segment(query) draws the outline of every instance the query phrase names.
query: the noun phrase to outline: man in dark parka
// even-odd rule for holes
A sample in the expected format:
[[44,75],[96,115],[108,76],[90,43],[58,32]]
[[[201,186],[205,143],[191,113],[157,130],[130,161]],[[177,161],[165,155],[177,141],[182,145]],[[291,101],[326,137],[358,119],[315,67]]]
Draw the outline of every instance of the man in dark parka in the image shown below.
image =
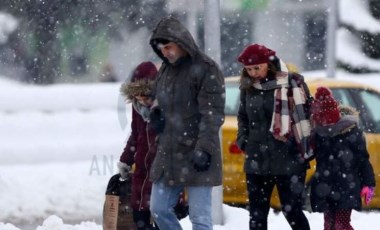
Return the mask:
[[222,165],[219,135],[219,130],[224,121],[225,92],[223,76],[216,63],[199,49],[188,30],[176,19],[172,17],[162,19],[157,25],[153,32],[150,43],[154,51],[163,61],[157,79],[155,92],[157,106],[151,110],[151,124],[159,131],[158,150],[151,169],[151,177],[153,184],[150,208],[154,218],[160,229],[182,229],[173,211],[180,192],[186,186],[191,221],[194,229],[212,229],[211,208],[211,196],[212,186],[222,185]]

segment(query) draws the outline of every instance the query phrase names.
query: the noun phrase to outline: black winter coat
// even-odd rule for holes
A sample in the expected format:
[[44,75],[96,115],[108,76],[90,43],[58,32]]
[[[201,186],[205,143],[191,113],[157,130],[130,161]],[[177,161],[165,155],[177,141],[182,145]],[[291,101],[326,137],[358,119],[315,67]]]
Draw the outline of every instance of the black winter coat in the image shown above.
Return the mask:
[[360,193],[363,186],[375,186],[375,182],[373,169],[369,161],[369,155],[367,151],[365,139],[362,131],[357,126],[356,122],[352,122],[351,116],[344,117],[334,125],[327,127],[316,127],[315,132],[315,155],[317,164],[316,171],[311,183],[311,200],[312,210],[316,212],[323,212],[327,210],[346,209],[353,209],[360,210],[362,206],[361,201]]
[[[240,98],[240,105],[238,115],[238,130],[237,141],[240,147],[245,151],[246,157],[244,167],[244,171],[249,174],[268,175],[290,175],[305,172],[308,166],[308,162],[303,159],[297,147],[297,143],[293,137],[285,143],[275,139],[270,131],[270,127],[274,108],[274,89],[270,90],[261,90],[251,87],[248,89],[241,89]],[[303,83],[306,90],[307,98],[312,98],[305,83]],[[298,75],[300,79],[304,78],[300,75]]]
[[[185,27],[175,19],[171,17],[162,20],[155,29],[151,38],[151,44],[156,53],[162,58],[163,62],[159,72],[156,87],[156,98],[165,118],[165,126],[163,132],[159,135],[158,150],[151,169],[151,179],[155,181],[163,176],[166,185],[205,186],[214,186],[222,184],[222,161],[219,137],[219,130],[224,121],[225,92],[223,75],[215,62],[210,58],[202,53]],[[164,39],[175,42],[187,52],[188,56],[182,58],[173,64],[169,63],[156,46],[155,39]],[[211,155],[211,164],[209,170],[202,172],[198,172],[194,169],[192,161],[194,150],[205,151]]]

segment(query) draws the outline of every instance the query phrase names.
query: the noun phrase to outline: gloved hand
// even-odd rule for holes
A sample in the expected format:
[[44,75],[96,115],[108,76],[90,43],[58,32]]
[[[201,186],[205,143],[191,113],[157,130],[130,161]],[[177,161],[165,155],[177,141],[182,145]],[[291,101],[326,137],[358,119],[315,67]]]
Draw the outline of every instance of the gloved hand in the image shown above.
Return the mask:
[[365,205],[368,205],[371,201],[374,195],[374,187],[366,186],[364,186],[361,191],[361,197],[364,197],[364,201]]
[[131,172],[131,166],[127,165],[127,164],[122,162],[118,162],[117,167],[118,165],[119,173],[120,174],[122,179],[126,179],[128,178],[128,174],[132,173]]
[[237,139],[236,142],[237,145],[241,151],[245,152],[245,149],[247,141],[245,137],[241,137]]
[[165,125],[165,119],[161,109],[159,106],[156,106],[152,108],[149,115],[150,121],[149,123],[151,127],[155,130],[157,134],[159,134],[163,132]]
[[209,153],[199,150],[195,150],[193,153],[193,155],[192,162],[195,170],[199,172],[203,172],[208,170],[211,164],[211,156]]

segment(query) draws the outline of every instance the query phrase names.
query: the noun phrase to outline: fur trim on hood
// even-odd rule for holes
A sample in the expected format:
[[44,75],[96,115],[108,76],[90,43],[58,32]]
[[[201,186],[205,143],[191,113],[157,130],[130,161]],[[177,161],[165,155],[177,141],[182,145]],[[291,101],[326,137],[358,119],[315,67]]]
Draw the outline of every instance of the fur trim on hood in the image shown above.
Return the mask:
[[339,107],[340,113],[342,117],[347,116],[355,116],[357,119],[358,121],[359,117],[359,112],[354,108],[350,106],[344,105],[339,105]]
[[343,105],[339,105],[339,108],[341,117],[339,121],[332,125],[322,126],[315,126],[315,132],[321,136],[330,137],[332,137],[343,134],[350,131],[353,127],[358,126],[359,118],[359,112],[354,108],[350,106]]
[[142,62],[133,70],[132,75],[130,82],[123,83],[120,89],[121,94],[126,97],[126,101],[135,102],[135,96],[148,96],[152,97],[153,93],[152,92],[157,74],[157,69],[153,62]]
[[155,82],[156,81],[152,80],[141,79],[133,82],[123,83],[121,86],[120,91],[123,96],[125,96],[127,101],[132,102],[135,100],[135,96],[148,96],[153,97],[152,92]]

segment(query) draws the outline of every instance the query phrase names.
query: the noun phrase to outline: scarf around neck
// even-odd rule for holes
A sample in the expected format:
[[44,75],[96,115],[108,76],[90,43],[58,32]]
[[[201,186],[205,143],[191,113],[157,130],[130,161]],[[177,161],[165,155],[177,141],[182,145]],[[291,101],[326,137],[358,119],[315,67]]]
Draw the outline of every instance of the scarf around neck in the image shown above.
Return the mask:
[[150,108],[147,107],[137,102],[133,102],[132,105],[136,112],[142,117],[145,122],[148,122],[149,120]]
[[[312,153],[309,151],[310,127],[310,121],[306,117],[306,113],[305,108],[307,101],[306,95],[302,79],[301,79],[296,75],[291,75],[290,77],[287,71],[278,72],[274,80],[270,80],[263,83],[257,81],[252,84],[254,88],[262,90],[270,90],[274,89],[274,108],[270,127],[270,131],[277,140],[280,136],[287,140],[291,137],[294,137],[297,143],[299,151],[300,151],[304,159],[308,159],[312,157]],[[287,70],[286,67],[281,66],[281,70]]]

